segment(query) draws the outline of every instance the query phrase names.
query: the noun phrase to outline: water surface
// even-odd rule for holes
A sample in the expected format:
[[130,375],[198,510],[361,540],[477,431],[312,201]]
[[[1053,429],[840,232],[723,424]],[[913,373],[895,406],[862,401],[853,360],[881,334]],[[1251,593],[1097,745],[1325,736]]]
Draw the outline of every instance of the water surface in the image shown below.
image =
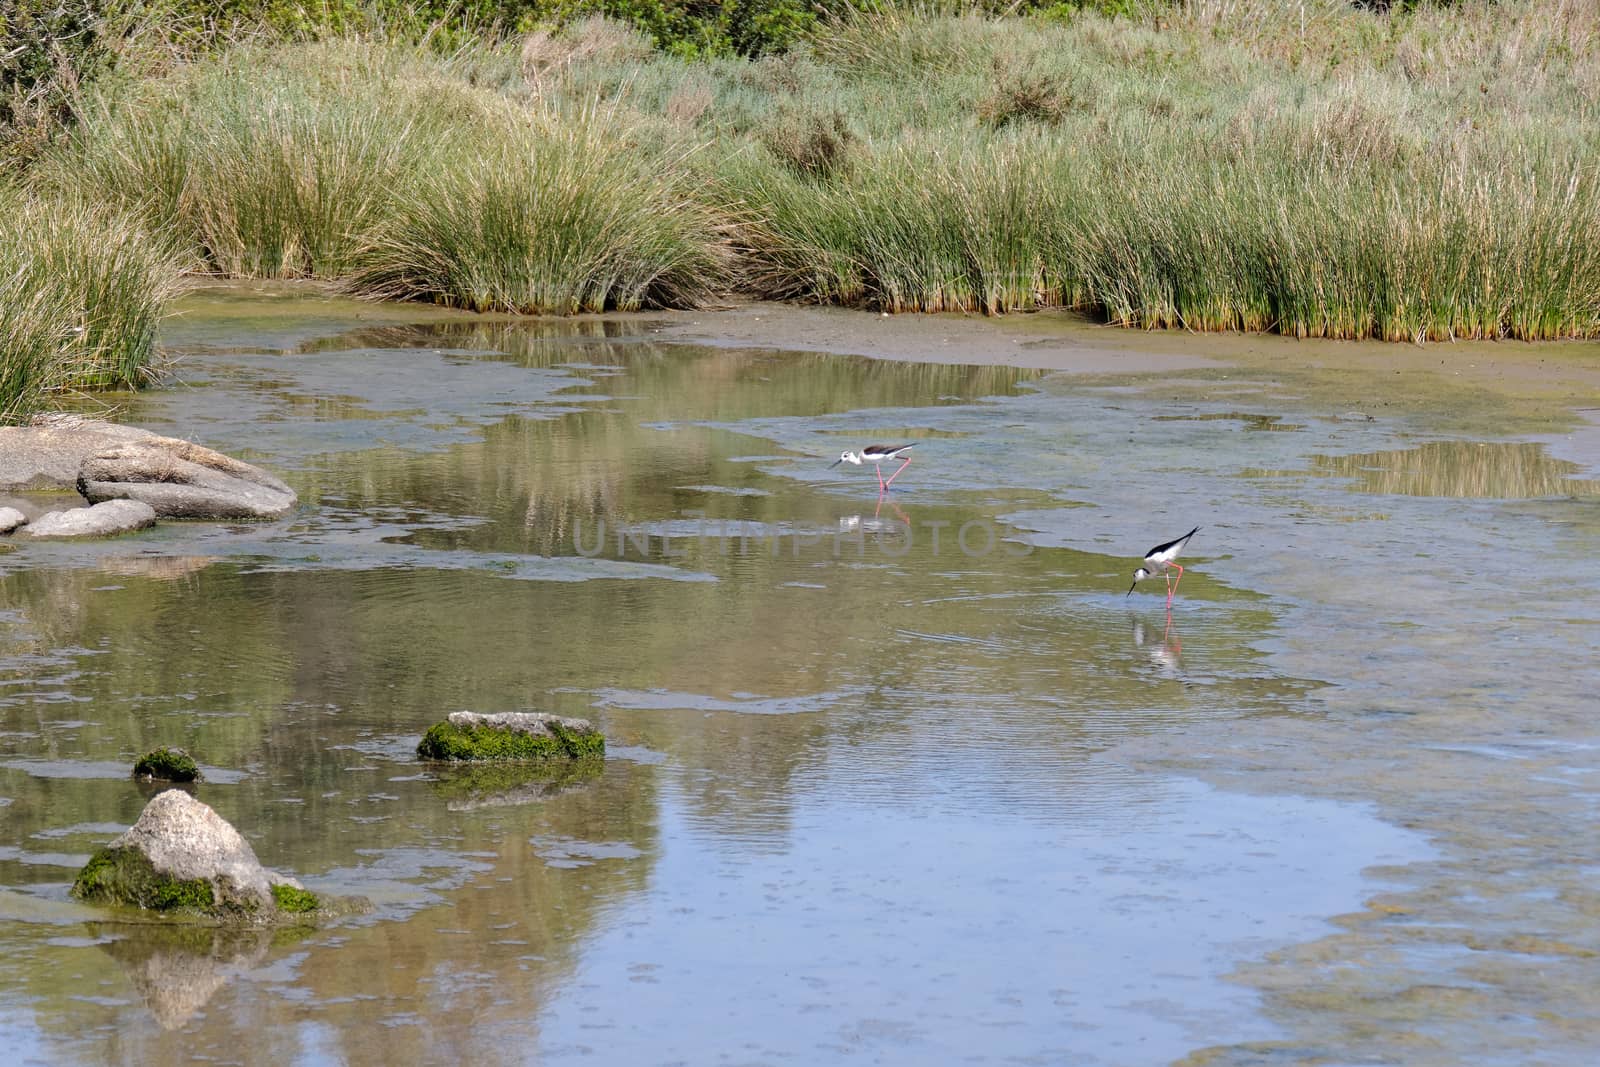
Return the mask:
[[[1592,728],[1597,579],[1573,566],[1600,534],[1595,483],[1526,434],[1573,415],[1448,382],[1355,410],[1344,374],[1264,363],[1151,374],[1089,375],[667,343],[649,318],[505,323],[307,297],[260,298],[220,289],[195,298],[164,339],[180,360],[167,388],[124,399],[127,420],[265,463],[301,492],[301,508],[274,524],[175,524],[100,544],[27,545],[0,558],[0,1029],[27,1060],[373,1063],[455,1058],[494,1062],[1171,1062],[1515,1060],[1532,1049],[1573,1064],[1596,1035]],[[265,861],[327,891],[370,895],[372,915],[298,938],[142,926],[71,903],[65,889],[87,854],[135,818],[147,797],[125,774],[137,752],[182,744],[207,768],[198,794],[242,830]],[[595,718],[612,741],[604,771],[556,777],[439,770],[412,757],[425,727],[454,709],[543,709]],[[1170,618],[1158,583],[1124,596],[1138,554],[1200,524]],[[870,469],[827,468],[842,448],[907,440],[917,458],[881,501]],[[1462,438],[1463,414],[1508,436]],[[1489,1008],[1509,997],[1523,1005],[1513,1026]]]

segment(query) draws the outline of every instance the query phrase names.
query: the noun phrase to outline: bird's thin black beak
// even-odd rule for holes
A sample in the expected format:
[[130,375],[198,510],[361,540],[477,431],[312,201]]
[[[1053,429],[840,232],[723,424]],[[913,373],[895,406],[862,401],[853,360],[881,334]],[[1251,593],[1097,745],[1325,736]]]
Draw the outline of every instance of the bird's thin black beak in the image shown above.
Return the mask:
[[829,469],[836,467],[843,462],[843,458],[835,460],[832,464],[829,465]]
[[1130,584],[1130,588],[1125,596],[1131,596],[1131,592],[1136,588],[1137,582],[1137,578],[1131,586]]

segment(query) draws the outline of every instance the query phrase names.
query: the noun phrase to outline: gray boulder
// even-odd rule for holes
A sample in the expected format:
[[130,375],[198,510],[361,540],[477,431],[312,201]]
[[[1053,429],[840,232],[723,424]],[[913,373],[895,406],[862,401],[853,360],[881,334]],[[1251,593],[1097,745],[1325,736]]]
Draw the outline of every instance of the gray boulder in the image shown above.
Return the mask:
[[0,535],[11,533],[28,521],[25,514],[16,508],[8,507],[0,507]]
[[296,502],[296,494],[287,485],[259,468],[198,445],[176,439],[153,436],[149,439],[122,443],[86,457],[78,473],[77,488],[85,498],[95,502],[116,499],[138,500],[151,505],[162,517],[204,519],[265,519],[285,515]]
[[166,517],[206,519],[269,519],[289,512],[297,497],[287,485],[259,468],[195,444],[143,430],[70,415],[37,416],[28,427],[0,427],[0,490],[76,489],[92,503],[117,499],[142,500]]
[[110,536],[148,527],[155,523],[157,513],[149,504],[131,500],[116,500],[96,504],[90,507],[47,512],[22,529],[31,538],[69,538]]
[[25,490],[75,489],[81,464],[87,456],[124,442],[157,436],[144,430],[70,415],[36,416],[29,426],[0,427],[0,489]]

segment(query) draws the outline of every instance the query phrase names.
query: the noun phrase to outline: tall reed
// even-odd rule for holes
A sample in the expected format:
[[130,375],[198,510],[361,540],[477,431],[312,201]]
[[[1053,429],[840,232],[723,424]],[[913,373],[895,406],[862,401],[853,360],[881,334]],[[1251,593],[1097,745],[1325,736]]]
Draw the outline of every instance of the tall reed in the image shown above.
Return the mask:
[[603,115],[560,121],[529,121],[508,117],[494,137],[466,152],[441,153],[430,168],[396,197],[393,223],[384,228],[348,281],[356,292],[393,299],[421,299],[468,309],[562,314],[653,306],[696,307],[727,282],[719,219],[686,186],[679,163],[607,131]]
[[1130,326],[1398,339],[1600,336],[1600,32],[1589,0],[1476,0],[1385,16],[1335,0],[1192,0],[1144,18],[1056,22],[890,5],[844,19],[791,56],[695,63],[645,53],[638,35],[602,21],[450,56],[353,38],[308,45],[248,45],[147,81],[108,82],[85,101],[79,126],[37,169],[40,186],[135,213],[221,274],[334,278],[360,292],[482,309],[557,312],[703,303],[723,291],[905,311],[1005,312],[1066,305]]
[[356,40],[291,47],[248,46],[133,87],[119,84],[90,95],[71,138],[40,165],[40,181],[88,199],[139,213],[189,244],[207,269],[235,276],[341,278],[355,268],[363,251],[393,211],[395,195],[436,153],[440,147],[479,128],[485,95],[448,77],[412,49],[376,47]]
[[156,329],[163,310],[180,285],[179,264],[166,242],[152,236],[124,214],[42,198],[0,186],[0,422],[19,421],[38,408],[52,392],[72,388],[137,385],[147,376],[155,350]]

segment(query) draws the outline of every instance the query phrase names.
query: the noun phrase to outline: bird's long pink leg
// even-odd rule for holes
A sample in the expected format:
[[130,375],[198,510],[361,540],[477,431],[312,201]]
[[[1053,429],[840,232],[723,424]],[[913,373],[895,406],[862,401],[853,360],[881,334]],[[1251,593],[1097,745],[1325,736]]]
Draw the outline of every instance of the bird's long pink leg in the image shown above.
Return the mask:
[[888,480],[885,484],[886,488],[909,464],[910,466],[911,458],[907,457],[901,465]]
[[1172,586],[1172,591],[1175,593],[1177,587],[1181,582],[1181,578],[1184,571],[1183,566],[1175,564],[1170,565],[1178,572],[1177,577]]
[[880,489],[880,493],[887,487],[881,472],[881,465],[875,465],[875,472],[876,472]]

